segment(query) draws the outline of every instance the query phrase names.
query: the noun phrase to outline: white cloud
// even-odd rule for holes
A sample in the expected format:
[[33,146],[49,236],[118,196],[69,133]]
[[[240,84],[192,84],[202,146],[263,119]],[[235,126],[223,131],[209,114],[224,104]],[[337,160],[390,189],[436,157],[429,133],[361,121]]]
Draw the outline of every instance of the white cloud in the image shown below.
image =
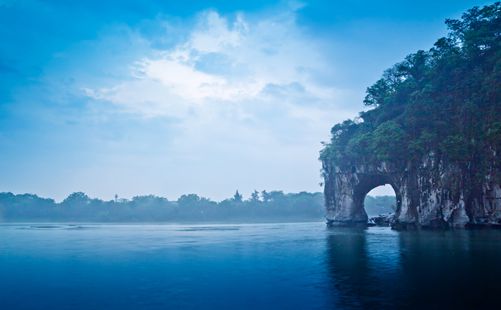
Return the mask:
[[[213,11],[201,13],[187,39],[166,50],[155,50],[151,56],[144,57],[131,64],[131,75],[129,79],[119,82],[114,87],[87,89],[86,94],[94,98],[108,101],[150,116],[156,112],[159,115],[176,115],[181,109],[176,105],[181,105],[186,107],[209,102],[230,103],[237,103],[249,100],[260,102],[269,100],[270,96],[277,100],[306,105],[308,101],[330,103],[338,99],[340,93],[335,89],[316,84],[310,75],[317,73],[327,75],[333,70],[326,56],[321,53],[322,46],[304,34],[295,22],[294,11],[261,18],[247,18],[242,14],[237,14],[232,20]],[[284,91],[269,91],[280,88]],[[304,102],[294,102],[299,98]]]
[[[317,159],[321,141],[327,139],[333,123],[353,116],[353,111],[340,102],[351,99],[352,94],[325,83],[325,79],[335,74],[334,62],[324,51],[325,42],[315,39],[297,24],[294,10],[289,9],[275,14],[223,16],[214,11],[200,13],[184,38],[167,49],[151,49],[131,62],[121,65],[130,68],[129,75],[118,79],[114,75],[112,80],[102,85],[87,85],[83,89],[87,97],[98,102],[109,102],[127,112],[145,119],[163,117],[176,118],[176,135],[168,141],[158,141],[159,144],[169,144],[169,152],[155,158],[156,166],[173,174],[171,178],[179,185],[182,179],[194,189],[181,189],[178,193],[193,191],[219,198],[223,195],[213,193],[234,191],[233,185],[244,191],[260,188],[292,190],[318,190],[320,164]],[[214,176],[222,177],[215,183]],[[197,176],[195,180],[184,176]]]

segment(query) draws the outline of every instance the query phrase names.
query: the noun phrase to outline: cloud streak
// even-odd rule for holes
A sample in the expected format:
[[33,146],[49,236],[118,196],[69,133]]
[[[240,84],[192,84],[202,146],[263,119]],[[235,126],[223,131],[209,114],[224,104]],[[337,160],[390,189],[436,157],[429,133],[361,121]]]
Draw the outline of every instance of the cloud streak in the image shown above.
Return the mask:
[[130,79],[117,82],[114,86],[106,88],[86,88],[86,94],[92,98],[111,102],[147,116],[166,115],[181,117],[190,109],[207,103],[236,104],[252,100],[257,104],[275,101],[304,106],[315,103],[331,104],[340,97],[341,92],[332,87],[316,84],[314,75],[326,76],[333,71],[326,56],[322,52],[322,45],[305,35],[295,22],[295,11],[290,11],[273,16],[249,18],[240,13],[231,17],[223,16],[214,11],[207,11],[199,14],[197,19],[187,38],[168,49],[152,51],[151,55],[141,58],[130,64],[131,70]]
[[312,35],[298,24],[296,8],[287,7],[271,11],[248,13],[222,13],[215,10],[206,10],[180,22],[161,16],[134,25],[113,25],[101,30],[95,39],[80,42],[54,54],[54,59],[45,67],[37,87],[21,89],[16,98],[42,122],[59,134],[47,134],[48,160],[54,153],[63,154],[61,161],[37,167],[39,176],[58,173],[64,184],[56,184],[61,196],[76,190],[83,190],[94,196],[102,197],[115,193],[126,196],[149,193],[173,197],[189,192],[194,192],[216,199],[229,196],[237,189],[246,194],[256,189],[282,189],[287,191],[318,190],[320,164],[317,159],[321,141],[327,139],[333,123],[353,116],[358,108],[347,105],[354,94],[325,82],[336,74],[335,62],[329,54],[332,43]]
[[[111,104],[129,115],[144,119],[168,118],[175,121],[176,134],[168,141],[157,141],[170,149],[161,163],[156,155],[157,167],[170,171],[174,180],[184,174],[197,176],[192,185],[197,191],[212,197],[214,192],[230,193],[236,187],[249,192],[256,188],[276,188],[292,190],[318,190],[319,166],[317,159],[321,139],[326,139],[333,123],[354,115],[354,110],[338,104],[349,99],[350,93],[325,83],[325,78],[334,75],[336,70],[325,48],[327,42],[315,39],[297,24],[295,9],[271,13],[250,15],[240,13],[223,15],[213,10],[201,12],[188,27],[186,34],[168,47],[144,50],[132,62],[119,64],[119,68],[129,68],[128,75],[118,79],[116,75],[100,84],[80,82],[85,96],[97,104],[102,103],[101,111],[106,112],[106,103]],[[143,37],[137,42],[159,41],[164,39]],[[168,31],[177,28],[172,26],[163,33],[166,38],[177,35]],[[216,175],[224,175],[218,183],[210,181]],[[159,24],[168,25],[169,20],[160,20]]]
[[257,189],[282,189],[286,191],[318,190],[320,164],[317,160],[320,142],[329,138],[329,130],[334,123],[353,117],[363,108],[362,101],[365,88],[376,80],[385,69],[412,51],[429,48],[437,37],[445,32],[443,18],[455,16],[479,1],[445,1],[434,10],[428,10],[433,1],[414,3],[411,11],[406,3],[392,1],[359,2],[355,1],[304,1],[305,5],[286,1],[216,1],[209,11],[201,0],[187,3],[168,1],[86,1],[69,4],[58,1],[0,1],[0,34],[2,41],[0,72],[0,168],[9,178],[0,179],[1,190],[28,191],[61,199],[73,191],[84,191],[92,196],[111,198],[116,192],[121,196],[152,193],[172,198],[189,191],[217,199],[232,195],[237,188],[245,194]]

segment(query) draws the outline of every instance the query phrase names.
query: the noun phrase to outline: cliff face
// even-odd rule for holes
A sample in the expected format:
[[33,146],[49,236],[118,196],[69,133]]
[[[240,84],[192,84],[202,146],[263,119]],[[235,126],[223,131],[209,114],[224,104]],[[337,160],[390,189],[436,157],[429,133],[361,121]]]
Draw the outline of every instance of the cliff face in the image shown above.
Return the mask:
[[325,144],[320,156],[323,167],[328,222],[332,224],[351,224],[366,223],[367,216],[363,208],[364,197],[372,188],[385,184],[391,184],[397,196],[397,210],[392,222],[393,228],[422,227],[463,227],[467,225],[501,225],[501,1],[481,8],[476,7],[465,12],[459,20],[446,20],[449,31],[446,37],[438,39],[431,49],[414,53],[384,72],[380,80],[368,88],[364,103],[369,109],[360,113],[358,117],[335,125],[331,130],[331,140]]
[[325,182],[326,216],[329,225],[367,225],[367,217],[363,204],[366,194],[375,187],[389,183],[395,191],[397,204],[397,209],[392,221],[393,229],[462,227],[480,225],[501,225],[501,185],[495,182],[495,176],[492,171],[479,181],[476,177],[471,177],[471,165],[460,166],[453,164],[447,164],[442,160],[436,159],[433,154],[429,154],[418,163],[409,162],[405,167],[400,167],[384,162],[369,164],[358,165],[347,168],[340,167],[328,161],[323,162]]

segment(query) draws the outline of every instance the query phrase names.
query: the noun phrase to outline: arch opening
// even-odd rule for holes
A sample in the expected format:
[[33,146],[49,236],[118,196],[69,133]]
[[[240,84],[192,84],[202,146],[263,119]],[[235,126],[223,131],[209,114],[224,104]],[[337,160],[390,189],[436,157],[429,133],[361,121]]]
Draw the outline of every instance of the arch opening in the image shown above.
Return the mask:
[[364,209],[370,219],[379,216],[390,215],[396,212],[397,201],[396,196],[396,192],[390,184],[386,184],[374,188],[368,192],[365,196],[363,204]]
[[[388,175],[372,174],[367,174],[360,177],[357,185],[354,189],[353,195],[354,211],[367,219],[369,224],[374,224],[384,226],[389,225],[393,213],[395,213],[399,203],[398,195],[398,191]],[[387,191],[387,197],[375,196],[369,194],[374,191],[376,193]]]

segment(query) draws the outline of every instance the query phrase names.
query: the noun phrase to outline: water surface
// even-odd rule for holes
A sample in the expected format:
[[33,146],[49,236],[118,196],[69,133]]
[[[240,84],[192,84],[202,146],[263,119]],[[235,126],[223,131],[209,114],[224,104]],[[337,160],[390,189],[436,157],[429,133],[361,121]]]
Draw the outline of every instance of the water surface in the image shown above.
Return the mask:
[[6,224],[0,225],[0,309],[262,309],[266,308],[283,309],[440,308],[460,307],[479,308],[497,305],[501,288],[501,231],[394,232],[386,228],[352,229],[327,229],[323,223],[295,223],[291,224],[223,225],[192,225]]

